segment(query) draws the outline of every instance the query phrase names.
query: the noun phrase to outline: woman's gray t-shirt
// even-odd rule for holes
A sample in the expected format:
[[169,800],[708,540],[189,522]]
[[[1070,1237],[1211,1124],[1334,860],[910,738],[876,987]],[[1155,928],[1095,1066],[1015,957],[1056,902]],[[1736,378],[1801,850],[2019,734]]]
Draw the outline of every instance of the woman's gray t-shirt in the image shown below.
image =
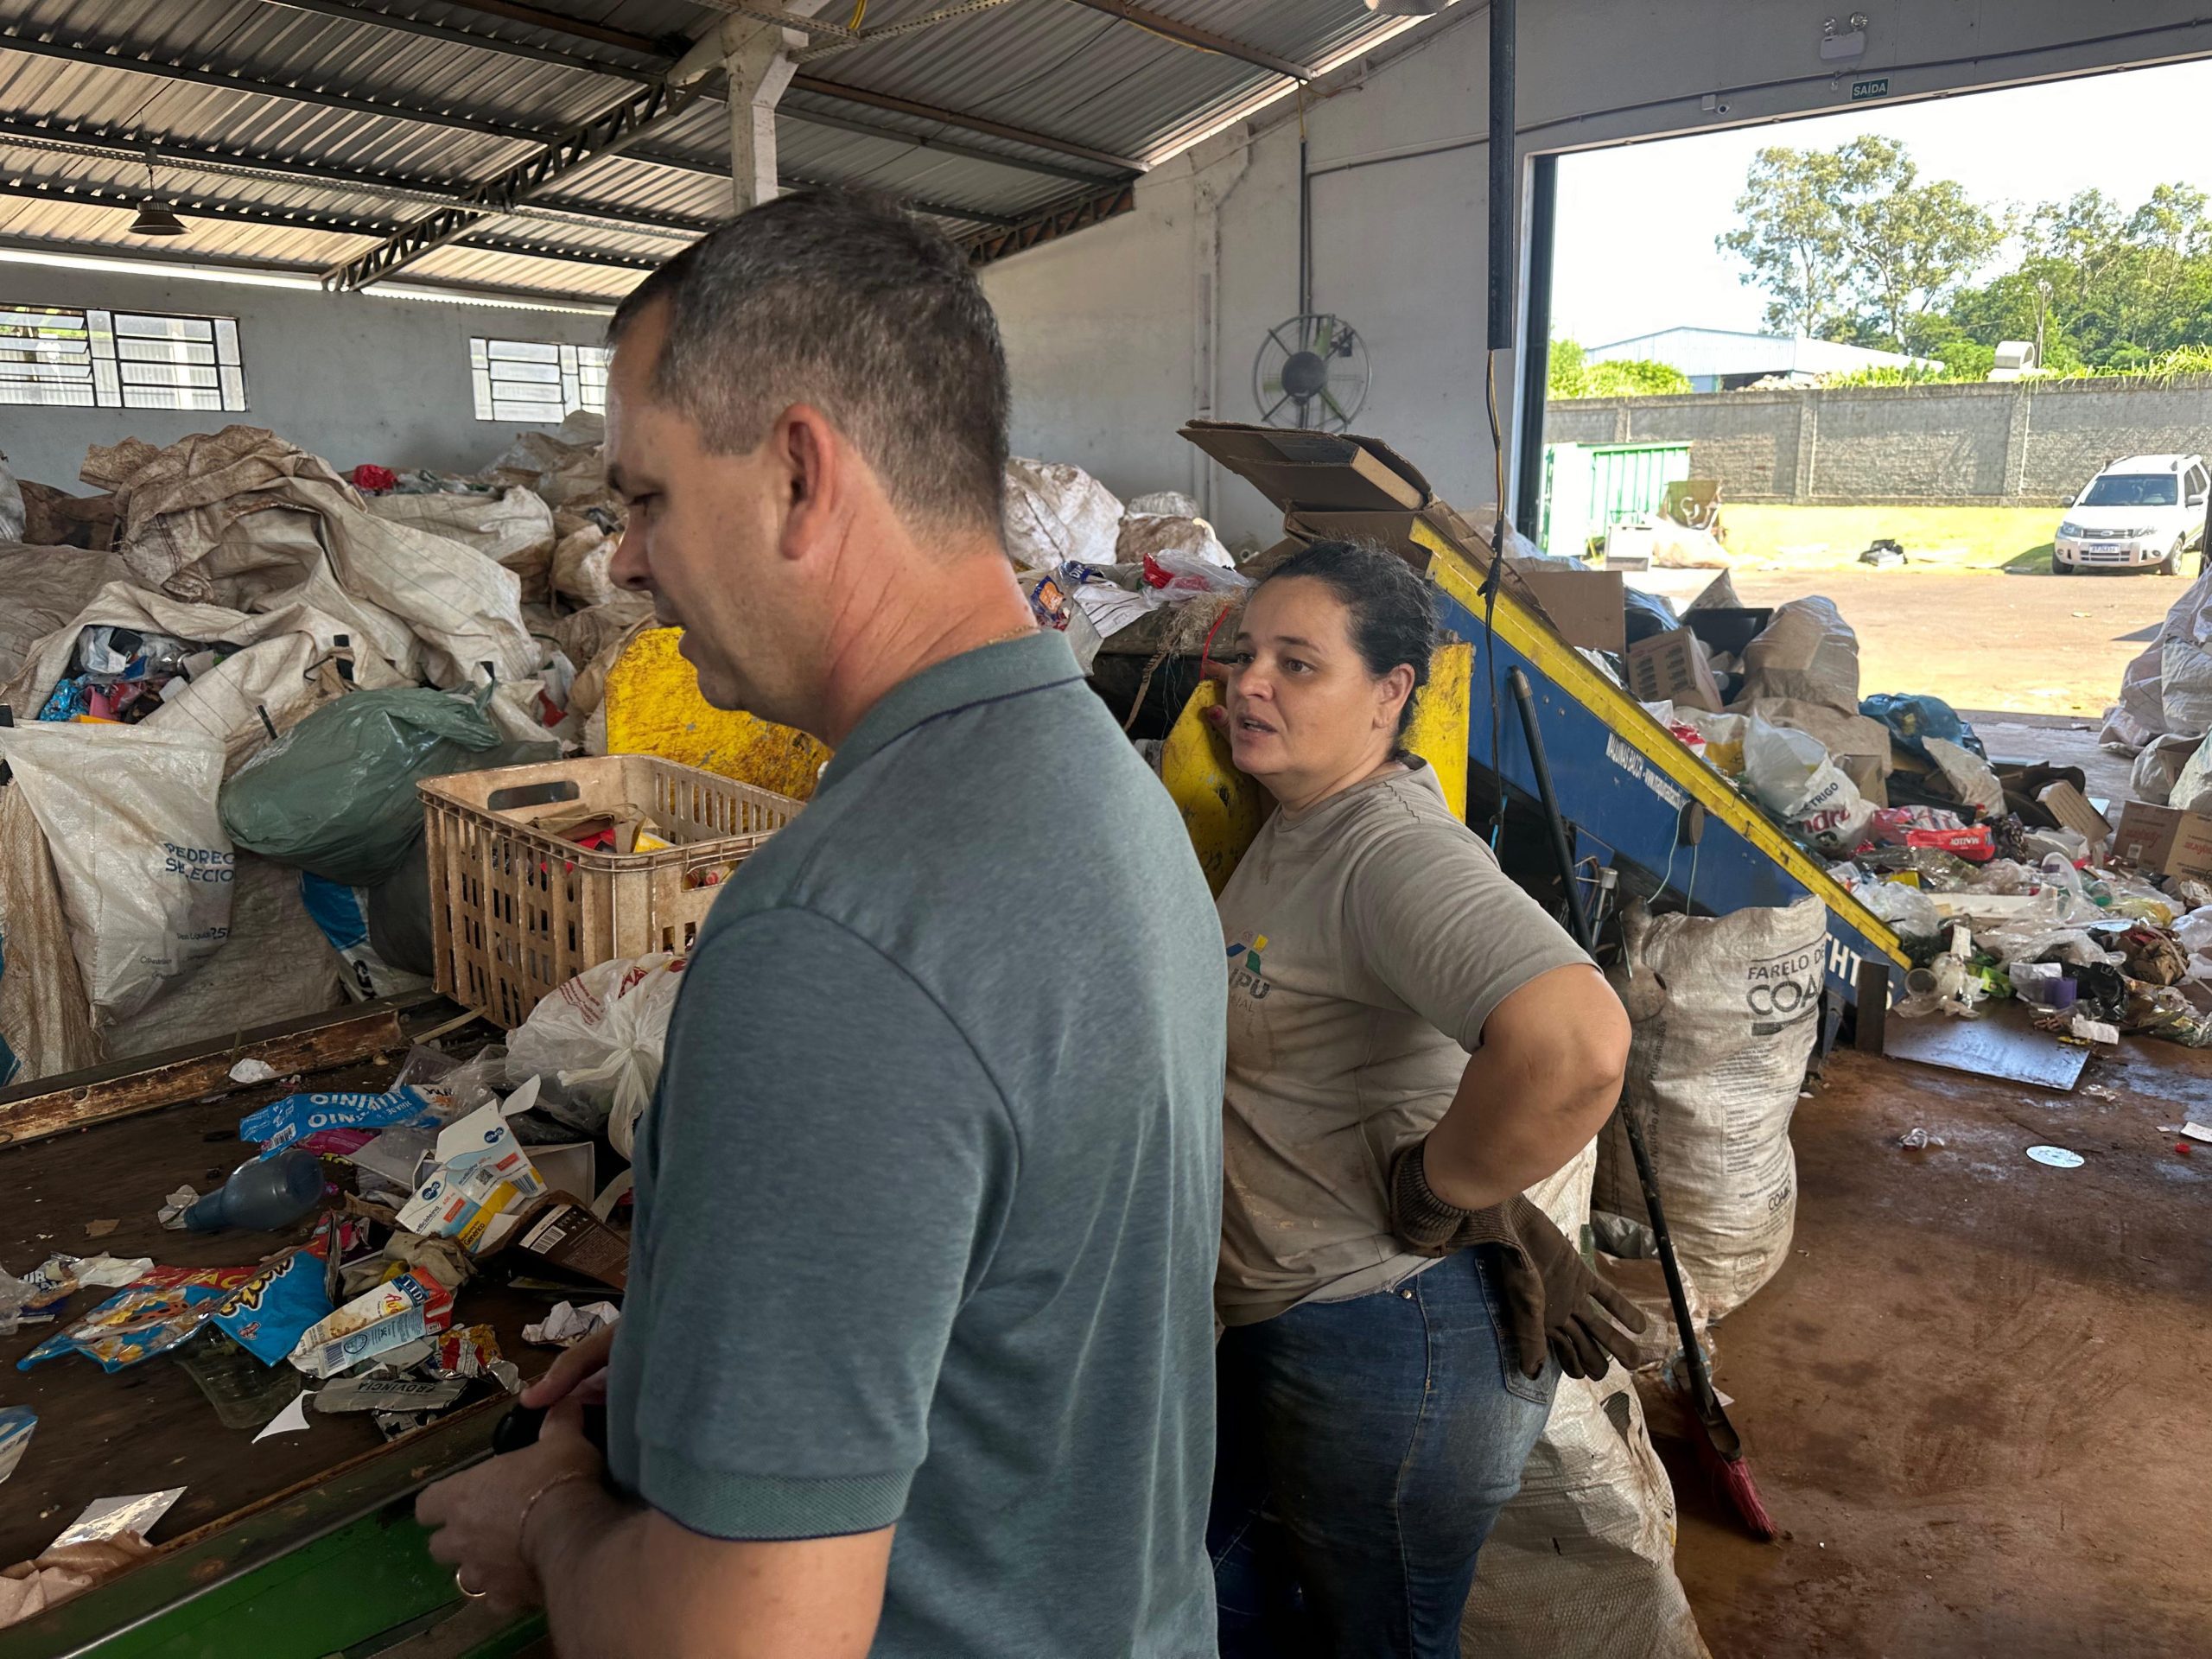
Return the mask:
[[1261,830],[1217,900],[1230,968],[1224,1127],[1224,1242],[1215,1292],[1218,1317],[1229,1326],[1260,1322],[1307,1300],[1340,1300],[1388,1287],[1430,1263],[1403,1250],[1389,1226],[1388,1171],[1397,1151],[1426,1135],[1448,1109],[1491,1013],[1503,998],[1552,969],[1590,961],[1562,928],[1501,870],[1486,844],[1452,813],[1428,766],[1385,772],[1296,816],[1278,810]]

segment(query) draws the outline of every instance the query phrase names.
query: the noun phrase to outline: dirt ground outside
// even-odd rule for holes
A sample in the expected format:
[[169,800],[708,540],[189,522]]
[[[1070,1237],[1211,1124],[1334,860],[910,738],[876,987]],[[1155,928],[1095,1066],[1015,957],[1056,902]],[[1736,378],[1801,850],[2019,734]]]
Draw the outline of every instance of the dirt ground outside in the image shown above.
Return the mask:
[[[1990,570],[1958,571],[1853,565],[1844,569],[1780,565],[1733,569],[1731,581],[1745,605],[1770,606],[1817,594],[1831,599],[1859,636],[1862,691],[1929,692],[1960,708],[2095,718],[2116,701],[2124,667],[2147,643],[2193,578],[2111,575],[2039,580]],[[1630,583],[1685,601],[1719,573],[1709,571],[1654,571],[1630,575]]]

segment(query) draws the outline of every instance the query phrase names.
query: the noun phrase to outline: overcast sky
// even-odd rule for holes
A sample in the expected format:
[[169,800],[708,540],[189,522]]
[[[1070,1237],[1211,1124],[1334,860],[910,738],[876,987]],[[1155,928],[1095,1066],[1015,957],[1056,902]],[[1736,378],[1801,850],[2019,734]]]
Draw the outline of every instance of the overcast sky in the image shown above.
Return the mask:
[[1906,105],[1861,106],[1844,113],[1564,156],[1560,164],[1553,333],[1590,346],[1681,324],[1749,330],[1763,327],[1765,296],[1738,281],[1740,263],[1716,251],[1713,239],[1735,226],[1734,204],[1754,154],[1768,145],[1826,149],[1873,131],[1905,142],[1925,177],[1954,178],[1986,205],[2059,199],[2095,186],[2132,209],[2159,182],[2181,180],[2212,193],[2212,144],[2205,131],[2212,101],[2212,62],[2198,62]]

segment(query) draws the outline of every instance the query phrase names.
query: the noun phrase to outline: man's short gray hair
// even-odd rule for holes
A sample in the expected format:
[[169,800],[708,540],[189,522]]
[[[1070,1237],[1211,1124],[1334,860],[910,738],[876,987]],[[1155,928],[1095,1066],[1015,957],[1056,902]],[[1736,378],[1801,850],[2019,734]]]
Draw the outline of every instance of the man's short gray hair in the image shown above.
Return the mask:
[[669,334],[650,382],[656,397],[695,420],[711,450],[736,454],[759,444],[774,417],[796,403],[819,408],[869,461],[903,519],[999,530],[1010,390],[996,320],[963,254],[947,238],[887,199],[840,191],[810,191],[777,198],[747,211],[662,265],[620,303],[608,331],[615,343],[648,305],[668,302]]

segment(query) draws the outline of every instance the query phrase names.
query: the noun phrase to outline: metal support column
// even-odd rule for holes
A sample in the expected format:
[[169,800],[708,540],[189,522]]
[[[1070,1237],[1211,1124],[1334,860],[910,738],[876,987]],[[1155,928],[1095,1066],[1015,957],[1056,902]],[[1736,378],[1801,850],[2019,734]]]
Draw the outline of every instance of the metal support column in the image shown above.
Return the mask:
[[[797,72],[796,50],[808,43],[800,31],[735,14],[700,38],[669,72],[672,85],[691,84],[717,71],[726,74],[734,214],[773,199],[779,192],[776,126],[776,107]],[[807,16],[823,9],[829,0],[792,0],[784,10],[795,17]]]
[[1544,475],[1544,425],[1548,391],[1557,158],[1548,154],[1533,158],[1529,211],[1529,260],[1522,349],[1520,441],[1514,499],[1517,527],[1532,543],[1539,540]]
[[1513,283],[1518,168],[1515,107],[1516,0],[1491,0],[1489,15],[1488,195],[1488,349],[1494,353],[1511,350],[1513,344]]

